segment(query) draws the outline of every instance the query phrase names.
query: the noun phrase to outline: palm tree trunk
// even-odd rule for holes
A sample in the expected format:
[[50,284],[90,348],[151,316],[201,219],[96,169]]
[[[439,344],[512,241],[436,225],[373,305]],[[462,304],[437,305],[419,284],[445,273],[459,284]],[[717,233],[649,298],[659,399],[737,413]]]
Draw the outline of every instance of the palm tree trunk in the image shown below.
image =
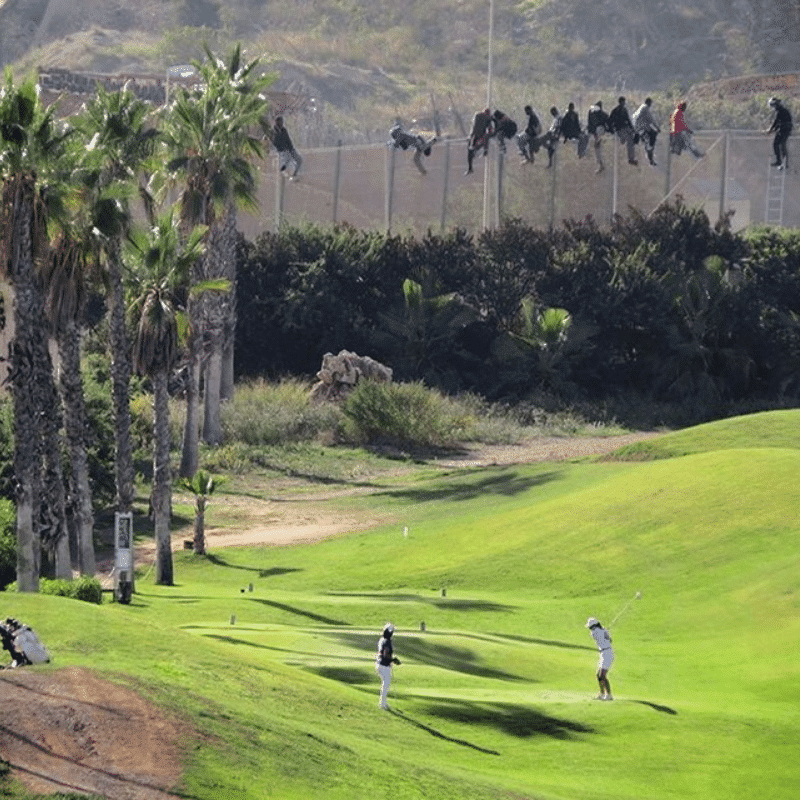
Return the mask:
[[14,462],[17,497],[17,585],[20,592],[37,592],[39,587],[40,542],[34,513],[39,462],[38,410],[33,390],[35,386],[35,345],[32,338],[35,334],[35,289],[33,273],[33,248],[31,230],[34,212],[34,178],[27,176],[4,185],[3,202],[11,211],[11,234],[10,273],[14,288],[14,319],[15,331],[10,354],[10,378],[14,409]]
[[[203,438],[206,443],[213,445],[221,444],[222,436],[221,432],[220,395],[222,372],[222,332],[218,323],[210,323],[208,328],[210,335],[210,351],[206,365],[205,380]],[[212,297],[211,303],[215,302]]]
[[121,512],[130,511],[134,497],[134,480],[133,453],[131,438],[131,420],[129,400],[129,389],[131,374],[130,348],[125,322],[124,292],[118,242],[112,241],[107,254],[110,286],[109,302],[110,310],[110,335],[112,355],[111,371],[112,375],[116,444],[116,509]]
[[156,583],[160,585],[173,585],[173,568],[170,525],[171,487],[169,410],[168,399],[168,374],[166,370],[160,370],[153,375],[154,403],[154,445],[152,502],[153,506],[156,550]]
[[179,473],[181,477],[192,478],[199,467],[199,443],[200,399],[199,384],[201,367],[202,347],[201,329],[202,325],[202,298],[189,298],[188,305],[188,312],[190,323],[188,348],[188,358],[187,377],[185,390],[186,412],[183,434],[182,451]]
[[222,356],[222,365],[220,395],[221,401],[227,401],[233,399],[234,389],[234,361],[237,314],[236,295],[237,261],[237,250],[238,232],[236,226],[236,206],[234,202],[229,202],[223,229],[223,247],[225,256],[223,264],[226,278],[230,281],[230,287],[225,297],[225,319],[223,331]]
[[[205,319],[205,332],[208,343],[208,356],[205,369],[203,439],[207,444],[218,445],[221,441],[221,427],[220,414],[222,370],[223,334],[226,314],[222,296],[217,295],[204,297]],[[225,277],[226,263],[225,235],[223,230],[224,220],[217,219],[209,227],[205,263],[205,277],[209,279]]]
[[93,514],[88,461],[84,438],[86,426],[86,413],[80,363],[80,329],[74,320],[69,320],[63,332],[59,337],[59,352],[61,363],[60,386],[64,410],[66,435],[71,467],[69,484],[70,498],[77,534],[77,564],[80,574],[94,576],[96,569],[95,553],[93,539]]

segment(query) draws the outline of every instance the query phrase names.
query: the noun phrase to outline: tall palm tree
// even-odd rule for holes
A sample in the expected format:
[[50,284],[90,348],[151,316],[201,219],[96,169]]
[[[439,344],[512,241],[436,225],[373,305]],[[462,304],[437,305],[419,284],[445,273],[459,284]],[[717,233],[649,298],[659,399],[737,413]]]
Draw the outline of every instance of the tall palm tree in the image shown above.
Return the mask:
[[154,398],[154,433],[152,502],[156,545],[156,584],[173,585],[173,569],[170,528],[171,486],[169,406],[168,401],[168,378],[178,356],[178,342],[180,310],[178,300],[181,290],[186,290],[192,266],[202,254],[205,229],[199,226],[193,229],[183,245],[179,226],[171,211],[158,218],[156,225],[146,233],[132,235],[132,242],[137,251],[131,275],[131,290],[136,293],[132,307],[136,330],[133,352],[133,362],[138,373],[150,377]]
[[60,479],[60,463],[54,456],[60,452],[56,428],[57,406],[52,366],[48,349],[43,294],[37,268],[47,251],[47,219],[49,208],[57,201],[63,180],[56,170],[69,131],[57,131],[51,111],[45,110],[39,99],[35,82],[31,77],[15,87],[11,71],[6,69],[4,85],[0,89],[0,181],[2,185],[2,207],[0,211],[0,261],[14,288],[14,335],[10,356],[10,378],[14,409],[15,454],[14,462],[17,485],[17,581],[20,591],[38,591],[41,540],[41,506],[48,508],[51,518],[44,544],[55,553],[64,536],[63,482],[60,499],[56,487]]
[[131,217],[130,199],[138,191],[147,204],[149,200],[141,183],[142,173],[153,153],[159,133],[148,120],[151,108],[129,91],[107,92],[99,83],[96,92],[76,122],[89,144],[87,149],[95,156],[95,166],[84,173],[93,223],[91,230],[96,238],[97,252],[104,264],[108,289],[112,387],[115,418],[117,509],[122,512],[130,511],[134,496],[134,474],[129,393],[131,373],[130,344],[126,323],[121,250],[124,238],[129,230]]
[[180,475],[189,477],[198,469],[199,378],[203,338],[209,353],[205,385],[203,439],[212,444],[220,442],[219,410],[222,375],[231,372],[222,365],[223,351],[232,356],[232,346],[226,346],[226,338],[231,339],[235,328],[235,246],[237,205],[254,208],[256,204],[256,181],[251,159],[264,157],[262,144],[268,106],[264,92],[274,79],[271,75],[257,75],[258,60],[243,64],[241,49],[237,44],[226,61],[219,60],[206,46],[206,61],[194,63],[201,80],[195,88],[179,89],[164,121],[165,137],[172,157],[166,166],[170,172],[182,176],[184,188],[181,200],[182,217],[186,225],[204,224],[209,227],[208,244],[200,272],[203,279],[227,278],[231,289],[223,296],[217,296],[193,309],[186,425]]
[[84,243],[75,236],[63,231],[52,247],[45,276],[47,310],[52,331],[57,341],[60,362],[59,387],[64,410],[64,425],[70,464],[69,492],[77,539],[77,564],[80,574],[94,576],[96,567],[93,534],[94,520],[89,472],[89,462],[85,438],[87,418],[81,367],[81,318],[85,306],[86,288],[86,251]]

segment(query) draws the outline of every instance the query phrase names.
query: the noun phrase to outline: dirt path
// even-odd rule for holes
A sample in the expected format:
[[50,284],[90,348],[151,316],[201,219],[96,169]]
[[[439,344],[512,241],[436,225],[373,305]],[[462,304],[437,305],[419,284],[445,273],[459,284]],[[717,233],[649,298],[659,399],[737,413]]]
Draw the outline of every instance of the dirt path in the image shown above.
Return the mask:
[[[317,541],[333,536],[377,526],[391,520],[374,514],[345,514],[333,509],[328,501],[360,490],[331,490],[313,495],[305,495],[303,499],[274,502],[250,498],[215,496],[213,504],[234,506],[246,503],[248,508],[247,527],[206,528],[206,546],[210,549],[232,546],[267,545],[278,546]],[[445,469],[470,468],[551,461],[560,461],[607,454],[625,445],[658,435],[648,431],[608,437],[543,437],[518,445],[483,445],[466,449],[463,453],[438,459],[433,463]],[[137,565],[152,564],[156,555],[153,541],[137,546],[135,557]],[[106,586],[112,586],[113,555],[105,554],[98,562],[98,574]],[[176,535],[173,539],[173,552],[185,548],[186,535]]]
[[[190,739],[182,723],[166,718],[162,712],[130,689],[108,681],[88,669],[70,668],[53,671],[26,668],[0,670],[0,693],[3,710],[0,720],[0,757],[11,765],[13,776],[38,793],[92,793],[115,800],[171,800],[170,788],[175,786],[181,775],[181,754],[178,741]],[[341,515],[326,501],[343,494],[335,491],[300,500],[274,502],[236,498],[226,502],[248,504],[247,528],[210,529],[206,533],[209,548],[250,545],[280,545],[313,541],[382,523],[377,515]],[[523,445],[482,447],[436,462],[447,469],[562,460],[609,453],[619,447],[655,435],[642,433],[611,437],[542,438]],[[137,548],[137,563],[153,563],[153,545]],[[98,559],[99,575],[110,569],[111,564]],[[183,548],[183,537],[175,537],[174,549]]]

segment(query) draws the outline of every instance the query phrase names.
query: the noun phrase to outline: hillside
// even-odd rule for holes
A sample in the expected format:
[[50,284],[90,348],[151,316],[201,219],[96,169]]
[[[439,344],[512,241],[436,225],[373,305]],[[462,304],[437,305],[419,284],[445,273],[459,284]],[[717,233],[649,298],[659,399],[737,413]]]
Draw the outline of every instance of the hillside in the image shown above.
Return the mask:
[[[387,115],[398,113],[412,117],[431,112],[430,98],[437,98],[440,109],[453,104],[469,115],[485,94],[488,11],[486,2],[447,0],[434,5],[416,0],[364,3],[324,0],[310,5],[300,0],[256,2],[252,0],[180,0],[126,4],[118,0],[6,0],[0,3],[0,64],[13,64],[19,69],[47,66],[105,73],[163,74],[166,67],[200,56],[199,43],[205,38],[217,49],[241,39],[252,53],[262,53],[279,76],[278,88],[306,95],[312,108],[328,112],[321,125],[350,140],[374,127],[384,130]],[[496,3],[494,46],[495,93],[501,102],[516,103],[533,90],[542,105],[563,100],[562,93],[589,91],[685,91],[692,83],[720,77],[796,70],[800,51],[800,10],[779,0],[717,0],[711,3],[692,0],[676,3],[617,0],[589,5],[578,0],[531,0],[517,4]]]

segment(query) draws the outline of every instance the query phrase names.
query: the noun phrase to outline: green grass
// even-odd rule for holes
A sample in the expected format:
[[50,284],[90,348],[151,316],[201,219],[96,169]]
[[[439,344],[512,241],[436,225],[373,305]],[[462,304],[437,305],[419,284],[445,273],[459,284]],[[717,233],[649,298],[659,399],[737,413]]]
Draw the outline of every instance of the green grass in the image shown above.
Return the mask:
[[[141,581],[131,606],[91,605],[54,597],[8,595],[3,612],[31,623],[55,655],[53,666],[89,665],[132,685],[195,725],[198,745],[189,742],[181,795],[196,798],[368,798],[384,793],[396,798],[509,798],[623,800],[795,798],[800,776],[796,755],[800,693],[800,561],[798,412],[778,412],[707,425],[647,442],[649,461],[576,461],[430,475],[358,500],[392,513],[393,524],[312,545],[216,550],[203,560],[182,552],[176,559],[174,588]],[[615,703],[594,703],[596,654],[583,624],[590,614],[608,624],[629,603],[613,630],[617,659],[611,674]],[[381,624],[395,621],[398,666],[387,713],[379,713],[372,659]]]

